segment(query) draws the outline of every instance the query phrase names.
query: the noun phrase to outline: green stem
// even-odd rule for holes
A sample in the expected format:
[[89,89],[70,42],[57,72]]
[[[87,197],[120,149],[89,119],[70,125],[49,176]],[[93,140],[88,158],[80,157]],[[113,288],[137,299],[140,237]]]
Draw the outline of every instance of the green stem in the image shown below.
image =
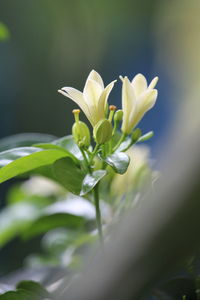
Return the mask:
[[103,246],[104,243],[102,230],[101,215],[99,203],[99,182],[94,188],[93,192],[94,194],[94,198],[96,214],[96,218],[98,233],[100,242]]
[[115,120],[114,123],[113,131],[112,132],[113,137],[116,132],[118,126],[120,122]]
[[125,139],[127,135],[128,134],[123,133],[120,138],[118,142],[113,149],[113,152],[117,150],[117,149]]
[[102,144],[101,147],[102,151],[102,155],[104,159],[106,156],[106,144]]
[[91,155],[90,160],[90,162],[91,164],[98,150],[99,146],[99,144],[96,144],[94,149]]
[[106,144],[104,144],[100,147],[102,147],[102,156],[103,158],[101,170],[102,168],[103,170],[106,169],[107,163],[106,165],[105,159],[107,155],[106,146],[109,146]]
[[80,147],[80,150],[82,154],[86,165],[89,172],[90,174],[91,172],[90,162],[88,160],[84,150]]

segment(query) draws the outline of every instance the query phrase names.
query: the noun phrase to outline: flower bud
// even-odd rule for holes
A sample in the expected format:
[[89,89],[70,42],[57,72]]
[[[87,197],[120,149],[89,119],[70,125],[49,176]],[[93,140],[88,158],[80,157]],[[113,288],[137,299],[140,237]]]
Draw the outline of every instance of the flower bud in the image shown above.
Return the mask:
[[83,147],[88,148],[90,144],[90,132],[88,127],[84,122],[80,121],[73,123],[72,132],[72,134],[74,139],[76,143],[79,147]]
[[115,113],[114,117],[114,121],[117,122],[121,122],[123,117],[123,111],[121,110],[117,110]]
[[140,129],[138,128],[134,130],[131,136],[131,144],[135,144],[141,136],[142,133]]
[[112,135],[112,126],[110,122],[106,119],[102,119],[104,120],[100,120],[95,126],[93,132],[94,138],[97,144],[103,144],[107,142],[111,139]]

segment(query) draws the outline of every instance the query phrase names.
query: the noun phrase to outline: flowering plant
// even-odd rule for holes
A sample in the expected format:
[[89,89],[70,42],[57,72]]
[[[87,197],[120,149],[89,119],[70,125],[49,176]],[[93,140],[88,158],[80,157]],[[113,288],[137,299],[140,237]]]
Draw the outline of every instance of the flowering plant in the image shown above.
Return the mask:
[[[85,123],[79,121],[79,116],[80,110],[74,110],[75,120],[72,131],[73,137],[83,156],[83,163],[86,167],[86,172],[88,172],[83,181],[81,195],[84,195],[93,190],[96,210],[96,216],[99,235],[102,242],[103,242],[100,207],[99,206],[99,193],[98,188],[100,180],[107,174],[106,168],[109,166],[117,173],[122,174],[126,172],[130,161],[129,156],[123,152],[129,149],[132,145],[149,138],[152,136],[152,132],[142,137],[140,129],[133,130],[147,111],[155,105],[158,90],[154,89],[159,77],[155,77],[148,87],[145,77],[141,74],[136,75],[131,83],[127,77],[120,77],[123,83],[122,90],[122,110],[116,111],[116,106],[107,104],[108,98],[116,80],[112,81],[104,90],[104,84],[102,78],[96,71],[92,70],[87,78],[84,89],[82,93],[71,87],[64,87],[57,91],[74,101],[83,111],[93,127],[93,137],[96,144],[95,147],[90,146],[90,135],[89,130]],[[121,136],[116,143],[116,132],[121,121],[122,121],[121,132]],[[102,163],[99,169],[96,167],[94,159],[97,156]]]
[[[25,173],[42,175],[55,181],[72,193],[84,197],[90,197],[93,195],[96,214],[96,220],[100,240],[103,244],[103,235],[100,202],[100,183],[106,175],[113,172],[121,175],[126,173],[130,162],[130,158],[126,152],[132,145],[146,140],[152,137],[153,131],[142,136],[141,130],[135,127],[144,115],[155,103],[157,96],[157,90],[154,88],[159,78],[155,77],[148,87],[145,77],[140,74],[135,76],[131,83],[127,77],[121,77],[122,83],[122,110],[117,110],[115,105],[108,105],[108,98],[116,80],[113,81],[105,87],[102,78],[94,69],[90,73],[86,81],[83,93],[71,87],[60,88],[59,92],[74,101],[81,109],[85,114],[92,126],[93,134],[93,140],[92,144],[90,131],[87,125],[79,119],[80,109],[73,110],[75,122],[72,128],[72,135],[46,143],[36,143],[28,147],[19,147],[5,151],[0,153],[0,161],[1,165],[0,174],[0,182],[3,182],[11,178]],[[121,133],[118,128],[122,122]]]
[[[128,77],[120,77],[122,81],[122,109],[117,109],[115,105],[108,105],[108,99],[116,81],[116,79],[105,87],[101,76],[94,70],[89,74],[82,92],[70,87],[62,87],[58,92],[72,100],[80,107],[73,110],[74,122],[72,129],[72,135],[57,138],[47,135],[22,135],[0,142],[0,184],[16,176],[27,177],[32,177],[21,185],[14,188],[14,192],[10,193],[8,199],[9,205],[0,212],[0,247],[2,247],[14,237],[19,236],[26,239],[40,235],[44,235],[45,250],[49,252],[49,262],[55,261],[59,264],[71,267],[77,258],[76,249],[98,238],[102,247],[108,235],[108,225],[112,222],[131,206],[136,205],[143,186],[146,182],[152,183],[156,175],[149,166],[149,152],[147,148],[135,144],[146,141],[154,135],[152,131],[142,135],[140,128],[135,128],[144,115],[156,102],[157,92],[154,88],[157,82],[156,76],[148,87],[145,77],[138,73],[130,83]],[[55,244],[60,243],[59,251],[50,249],[48,241],[53,239]],[[89,120],[91,127],[90,129],[87,124],[80,120],[81,110]],[[38,256],[27,260],[31,265],[33,260],[40,264],[43,258]],[[60,231],[62,227],[67,228],[66,232]],[[66,249],[70,240],[69,254]],[[30,287],[22,284],[23,288]]]

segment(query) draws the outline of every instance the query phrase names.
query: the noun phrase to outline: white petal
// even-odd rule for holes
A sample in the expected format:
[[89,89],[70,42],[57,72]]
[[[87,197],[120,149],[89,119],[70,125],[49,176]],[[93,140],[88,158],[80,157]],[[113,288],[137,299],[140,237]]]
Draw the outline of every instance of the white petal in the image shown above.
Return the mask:
[[86,84],[88,80],[93,80],[97,82],[101,87],[103,90],[104,88],[104,84],[102,78],[99,73],[94,70],[92,70],[89,74],[87,79],[86,82]]
[[134,77],[132,81],[132,85],[134,88],[135,93],[136,97],[137,97],[147,89],[147,83],[146,79],[143,75],[139,73],[140,74],[138,74]]
[[90,118],[88,118],[92,126],[94,127],[99,120],[98,115],[98,111],[96,105],[91,105],[87,107],[89,108],[88,109]]
[[151,82],[148,87],[148,89],[154,89],[154,87],[155,87],[157,83],[159,78],[156,76]]
[[137,103],[136,110],[134,117],[132,117],[131,122],[131,126],[132,124],[133,128],[138,124],[148,110],[150,110],[154,105],[156,101],[157,97],[157,90],[155,89],[153,90],[148,90],[141,96],[141,100],[140,98]]
[[58,92],[69,98],[75,102],[82,110],[89,120],[90,120],[90,117],[88,107],[85,101],[84,100],[83,94],[78,90],[74,88],[70,87],[64,87],[60,90],[58,90]]
[[126,76],[123,80],[122,93],[122,108],[129,111],[129,113],[131,108],[136,102],[136,96],[133,88],[131,83],[127,77]]
[[128,133],[129,133],[131,129],[130,126],[129,121],[129,117],[132,111],[134,111],[136,103],[136,98],[135,93],[133,87],[131,83],[127,77],[126,76],[123,80],[122,93],[122,106],[123,114],[122,131]]
[[87,79],[84,89],[83,94],[85,101],[87,104],[90,117],[90,121],[93,127],[94,127],[99,120],[98,111],[98,102],[102,92],[102,88],[98,82],[93,80],[94,79]]
[[98,101],[102,92],[102,89],[100,85],[95,81],[91,79],[88,79],[86,83],[84,89],[83,94],[86,101],[88,105],[88,106],[93,105],[98,105]]
[[138,99],[140,110],[146,111],[145,112],[150,109],[154,106],[157,98],[158,92],[156,89],[150,90],[148,89],[145,93],[144,92],[142,96],[141,94],[141,98],[139,101]]
[[100,119],[105,117],[105,113],[107,101],[110,93],[113,88],[114,84],[117,80],[112,81],[110,84],[108,84],[102,93],[99,99],[98,106],[98,111],[99,117]]
[[137,117],[137,110],[138,112],[136,105],[133,110],[130,112],[129,117],[129,125],[131,132],[132,130],[135,126],[135,121]]

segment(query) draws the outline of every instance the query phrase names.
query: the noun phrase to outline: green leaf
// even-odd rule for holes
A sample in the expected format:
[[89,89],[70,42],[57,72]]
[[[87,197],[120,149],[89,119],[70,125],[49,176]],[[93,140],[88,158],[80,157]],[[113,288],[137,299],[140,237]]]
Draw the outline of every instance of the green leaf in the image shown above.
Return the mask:
[[63,151],[68,154],[68,156],[72,158],[76,164],[80,165],[80,163],[78,159],[70,152],[66,149],[58,145],[53,144],[49,143],[44,143],[46,144],[35,144],[32,146],[47,150],[50,149],[54,149],[58,150]]
[[34,222],[29,225],[23,232],[22,234],[22,238],[27,239],[31,238],[34,236],[45,233],[50,230],[57,228],[63,227],[70,228],[83,228],[83,227],[85,223],[85,219],[82,217],[74,215],[67,213],[55,213],[55,214],[43,216],[38,219]]
[[37,152],[42,151],[42,150],[35,147],[18,147],[20,148],[16,148],[1,152],[0,155],[0,168],[1,168],[9,164],[18,159],[32,154]]
[[56,180],[58,180],[66,189],[75,194],[79,194],[81,190],[82,184],[82,182],[85,176],[85,173],[79,168],[77,166],[74,162],[70,157],[66,157],[55,162],[53,166],[53,172],[55,176]]
[[0,41],[5,41],[9,39],[10,37],[10,33],[6,25],[1,22],[0,23]]
[[57,160],[58,160],[69,155],[63,151],[58,150],[54,149],[48,150],[43,150],[39,148],[33,147],[22,147],[20,148],[16,148],[9,150],[0,153],[0,167],[2,167],[0,170],[0,183],[1,183],[16,176],[30,171],[36,168],[47,165],[53,164]]
[[22,134],[18,134],[10,136],[0,139],[0,150],[1,152],[9,149],[19,147],[23,147],[32,146],[33,144],[40,143],[48,143],[54,140],[55,140],[55,136],[50,135],[46,134],[34,133],[20,133]]
[[52,203],[52,196],[53,194],[44,195],[40,194],[36,191],[34,194],[32,189],[29,194],[29,190],[22,185],[18,183],[13,185],[12,185],[9,189],[6,195],[6,202],[9,206],[10,205],[21,202],[32,203],[39,205],[40,207],[44,207]]
[[128,137],[124,140],[126,141],[123,141],[116,151],[117,152],[123,152],[127,150],[132,144],[132,141],[130,137]]
[[58,145],[59,146],[67,150],[75,156],[78,158],[76,159],[83,160],[83,157],[81,152],[79,148],[74,141],[73,137],[70,134],[69,136],[65,136],[59,139],[53,141],[52,144]]
[[154,136],[154,133],[155,132],[151,131],[147,133],[142,136],[138,139],[138,142],[143,142],[148,140]]
[[91,174],[87,174],[84,179],[82,185],[82,189],[80,193],[81,196],[85,195],[92,190],[99,181],[107,174],[106,170],[99,170],[95,171]]
[[[28,237],[39,233],[44,230],[48,230],[55,227],[55,228],[64,225],[70,228],[72,227],[76,229],[78,226],[82,227],[84,221],[82,220],[87,220],[88,218],[84,213],[80,213],[76,214],[75,211],[66,208],[66,204],[62,201],[49,205],[48,198],[46,204],[42,198],[40,202],[38,197],[33,203],[34,199],[15,203],[8,206],[2,209],[0,213],[0,248],[15,237],[20,236],[28,238]],[[42,227],[38,229],[39,225]]]
[[17,289],[22,289],[30,292],[43,299],[44,298],[48,298],[49,296],[49,294],[45,288],[37,282],[29,280],[25,280],[27,281],[22,281],[17,284]]
[[0,217],[0,247],[4,246],[7,242],[13,238],[18,235],[32,222],[41,215],[41,209],[38,205],[38,207],[32,203],[24,202],[20,202],[15,204],[14,204],[4,208],[1,212]]
[[[66,189],[74,194],[79,194],[84,176],[85,173],[82,174],[79,173],[82,172],[72,160],[72,163],[69,159],[65,161],[65,166],[58,167],[58,165],[48,165],[37,168],[28,173],[31,175],[40,175],[52,180],[59,184]],[[76,177],[72,178],[70,175],[70,172],[75,173],[76,173]],[[65,168],[65,170],[62,169]],[[80,174],[81,175],[81,179],[80,176]]]
[[115,152],[115,153],[109,156],[105,159],[106,163],[111,166],[116,173],[123,174],[125,173],[129,165],[130,161],[130,159],[128,155],[122,152]]
[[35,295],[29,292],[29,291],[18,289],[20,290],[14,291],[10,291],[5,293],[1,295],[0,296],[0,300],[38,300]]

